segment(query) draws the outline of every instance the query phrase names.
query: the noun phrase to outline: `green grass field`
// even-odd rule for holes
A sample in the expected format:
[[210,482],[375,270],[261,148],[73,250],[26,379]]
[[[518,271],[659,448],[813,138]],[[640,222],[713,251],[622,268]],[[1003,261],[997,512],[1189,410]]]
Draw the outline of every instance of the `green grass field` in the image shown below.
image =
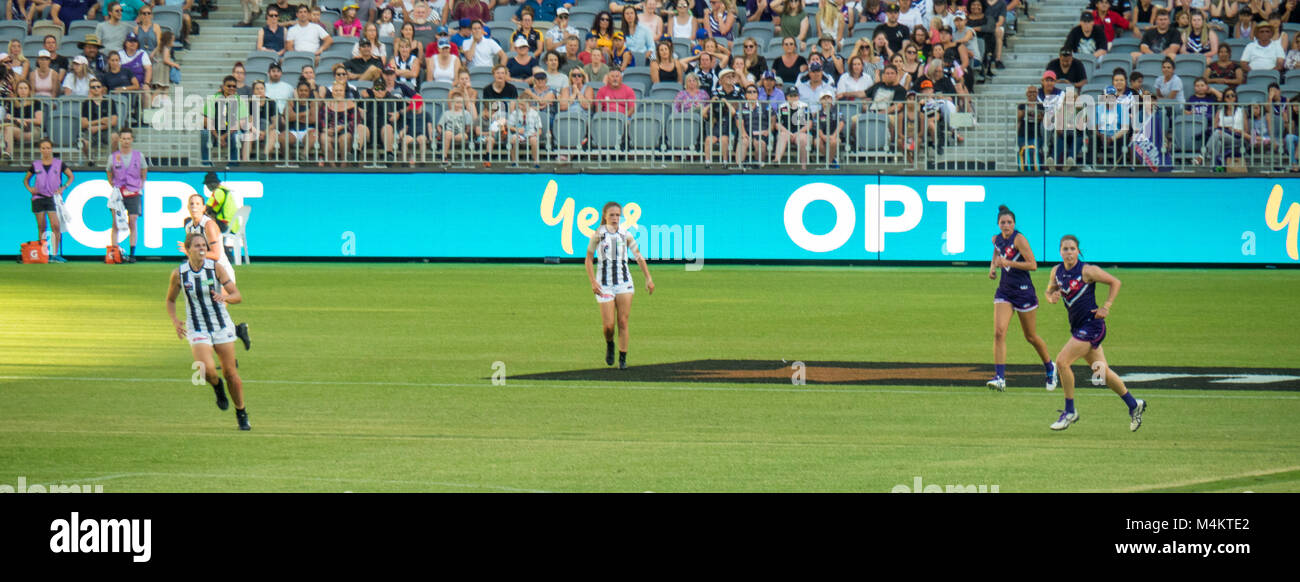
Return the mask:
[[[104,491],[886,491],[899,484],[998,484],[1000,491],[1300,491],[1300,393],[1287,391],[1132,389],[1152,404],[1141,431],[1129,433],[1126,407],[1108,389],[1082,387],[1077,401],[1083,420],[1065,432],[1049,431],[1063,397],[1036,383],[992,394],[979,381],[968,388],[627,382],[617,378],[579,382],[508,379],[505,387],[491,384],[492,362],[504,362],[508,376],[604,366],[598,313],[580,265],[355,265],[258,263],[238,271],[245,302],[230,311],[253,328],[253,351],[238,351],[254,431],[237,432],[233,413],[216,410],[210,388],[191,386],[190,350],[173,332],[163,309],[169,262],[126,266],[81,263],[45,266],[0,265],[0,483],[103,484]],[[991,362],[993,284],[982,268],[768,268],[713,266],[687,273],[679,266],[652,265],[658,289],[651,297],[639,286],[632,316],[631,365],[708,359]],[[1128,365],[1293,367],[1300,362],[1299,271],[1114,269],[1125,284],[1112,314],[1106,352],[1117,371]],[[1044,304],[1038,327],[1054,355],[1068,337],[1063,307]],[[1009,363],[1032,364],[1037,360],[1013,321],[1008,343]],[[1034,277],[1043,290],[1046,270]]]

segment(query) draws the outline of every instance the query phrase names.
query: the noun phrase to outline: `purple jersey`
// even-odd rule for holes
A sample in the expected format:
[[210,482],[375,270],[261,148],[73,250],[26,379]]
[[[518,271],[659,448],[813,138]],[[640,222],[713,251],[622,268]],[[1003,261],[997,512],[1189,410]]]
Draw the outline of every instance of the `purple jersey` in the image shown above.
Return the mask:
[[[1003,267],[999,289],[1003,291],[1028,291],[1036,294],[1028,271],[1009,267]],[[1014,244],[1016,237],[1020,235],[1019,231],[1014,231],[1009,238],[1004,238],[1000,233],[992,237],[996,252],[1006,260],[1011,261],[1019,261],[1023,259],[1022,255]]]
[[1095,283],[1084,282],[1083,271],[1086,264],[1082,261],[1078,261],[1072,269],[1066,269],[1064,264],[1059,265],[1056,270],[1056,282],[1060,289],[1062,299],[1068,310],[1070,326],[1072,330],[1084,328],[1088,324],[1094,321],[1094,312],[1097,308],[1094,291]]

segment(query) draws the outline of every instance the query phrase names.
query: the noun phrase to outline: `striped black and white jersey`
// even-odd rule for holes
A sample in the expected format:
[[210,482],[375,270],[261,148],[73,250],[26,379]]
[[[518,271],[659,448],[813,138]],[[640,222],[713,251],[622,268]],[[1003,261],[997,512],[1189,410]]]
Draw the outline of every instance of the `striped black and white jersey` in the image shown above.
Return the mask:
[[606,225],[600,225],[598,232],[600,238],[595,255],[596,262],[595,269],[597,283],[605,287],[610,287],[630,283],[630,273],[628,267],[628,240],[629,236],[626,230],[620,228],[617,232],[611,232]]
[[187,329],[193,332],[215,333],[232,324],[224,303],[218,304],[213,299],[212,292],[221,286],[217,278],[216,261],[205,258],[200,270],[193,270],[188,261],[183,262],[178,269],[181,288],[186,297],[187,309],[186,317]]
[[198,234],[202,235],[206,238],[207,234],[206,227],[211,218],[206,215],[202,215],[197,223],[191,218],[187,218],[185,222],[185,228],[187,239],[190,234]]

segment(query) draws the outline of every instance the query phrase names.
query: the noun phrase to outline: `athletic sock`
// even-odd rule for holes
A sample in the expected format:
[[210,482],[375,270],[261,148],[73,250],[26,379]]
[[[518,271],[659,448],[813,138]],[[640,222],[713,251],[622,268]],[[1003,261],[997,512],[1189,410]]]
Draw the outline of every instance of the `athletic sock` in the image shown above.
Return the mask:
[[213,384],[214,388],[224,389],[224,380],[223,378],[219,378],[217,383]]
[[1065,411],[1067,414],[1071,414],[1075,413],[1074,403],[1074,399],[1068,398],[1065,401]]
[[1052,373],[1053,369],[1053,362],[1049,361],[1048,362],[1044,362],[1045,372],[1049,375]]
[[1137,406],[1136,400],[1130,392],[1126,392],[1121,398],[1127,405],[1131,413]]
[[607,350],[612,351],[614,350],[615,342],[613,341],[607,341]]
[[621,362],[625,362],[627,357],[627,352],[625,351],[620,351],[619,354],[619,361]]
[[1005,378],[1005,364],[995,364],[995,374],[997,378]]
[[135,245],[133,245],[129,246],[130,252],[129,256],[134,257],[135,253]]

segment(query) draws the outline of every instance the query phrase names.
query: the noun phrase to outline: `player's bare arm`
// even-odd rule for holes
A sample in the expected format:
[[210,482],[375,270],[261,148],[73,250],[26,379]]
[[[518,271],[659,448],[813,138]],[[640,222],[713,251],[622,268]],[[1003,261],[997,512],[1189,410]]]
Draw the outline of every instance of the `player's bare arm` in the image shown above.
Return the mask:
[[1090,282],[1106,284],[1109,290],[1108,296],[1105,302],[1094,311],[1094,317],[1101,319],[1109,315],[1109,310],[1113,305],[1122,284],[1120,280],[1094,265],[1085,265],[1083,272],[1083,277],[1085,282]]
[[629,250],[635,257],[638,264],[643,272],[646,287],[649,294],[653,294],[655,286],[652,278],[648,269],[648,264],[639,250],[639,247],[634,237],[629,234],[625,237]]
[[584,261],[586,271],[588,275],[592,290],[595,295],[601,295],[601,290],[599,284],[597,283],[594,271],[594,254],[599,244],[600,238],[600,233],[598,231],[591,236]]
[[186,331],[185,324],[179,320],[176,315],[176,300],[180,290],[179,275],[178,270],[173,270],[170,275],[168,292],[166,298],[166,308],[179,338],[182,340],[186,340]]

